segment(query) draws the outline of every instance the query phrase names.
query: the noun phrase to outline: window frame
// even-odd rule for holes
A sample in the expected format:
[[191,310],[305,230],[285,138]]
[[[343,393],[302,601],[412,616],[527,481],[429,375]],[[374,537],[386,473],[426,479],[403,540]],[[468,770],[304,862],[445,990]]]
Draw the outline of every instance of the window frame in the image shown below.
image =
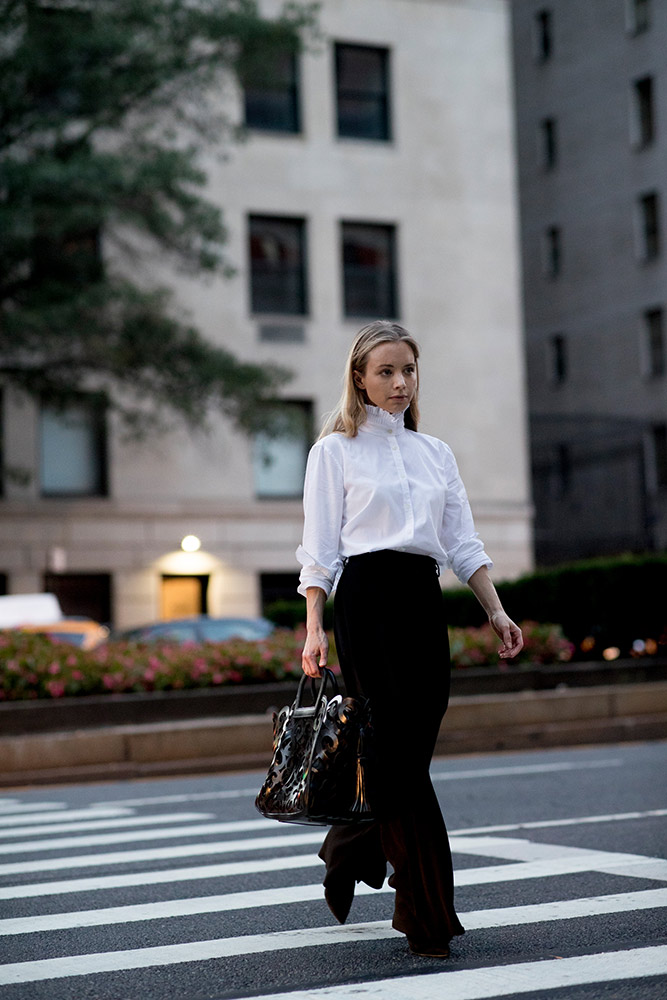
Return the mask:
[[[307,218],[298,216],[276,215],[250,212],[247,216],[246,224],[247,230],[248,279],[249,313],[254,318],[271,316],[276,317],[307,317],[309,313],[308,258]],[[289,308],[285,303],[283,308],[264,307],[260,304],[261,290],[256,284],[263,277],[258,274],[256,260],[253,255],[253,225],[261,222],[277,225],[293,226],[296,237],[295,244],[298,250],[298,259],[292,270],[296,286],[295,303],[296,308]],[[290,269],[289,264],[281,269],[277,268],[269,277],[278,278],[279,285],[283,282],[282,287],[289,287],[284,283],[285,275],[289,276]],[[270,293],[265,301],[270,302]]]
[[665,342],[665,312],[663,306],[655,306],[643,311],[642,318],[641,356],[642,366],[642,373],[645,378],[656,379],[664,376],[667,366],[667,346]]
[[639,243],[639,258],[642,263],[648,264],[658,259],[661,255],[662,248],[661,229],[661,210],[659,193],[654,190],[638,195],[636,200]]
[[[46,500],[63,498],[70,499],[106,498],[109,496],[109,436],[107,416],[108,406],[106,398],[101,394],[81,394],[61,410],[42,399],[39,412],[39,495]],[[91,419],[89,429],[92,462],[92,478],[95,482],[93,488],[84,490],[72,488],[55,489],[45,486],[45,463],[44,418],[47,413],[67,418],[67,414],[73,411],[86,412]]]
[[[274,134],[284,136],[302,134],[301,89],[300,63],[296,51],[286,50],[278,56],[284,57],[289,61],[290,72],[283,81],[278,73],[273,79],[253,85],[244,81],[243,90],[244,127],[250,132],[270,135]],[[253,94],[256,101],[265,100],[270,97],[283,96],[287,111],[284,117],[292,122],[292,127],[279,125],[276,119],[259,123],[249,121],[249,105]]]
[[[389,143],[393,141],[391,84],[391,50],[387,47],[348,42],[334,42],[333,65],[334,78],[335,126],[337,139],[365,142]],[[361,53],[375,53],[381,56],[380,68],[381,89],[374,94],[366,90],[342,86],[341,79],[343,75],[341,63],[345,52],[354,51]],[[358,131],[341,129],[342,116],[341,103],[345,100],[359,100],[374,101],[377,106],[378,134],[362,134]]]
[[[342,219],[339,227],[342,306],[342,314],[345,320],[365,320],[377,318],[397,320],[400,316],[398,224],[364,220]],[[387,249],[388,262],[387,273],[387,294],[386,309],[379,303],[366,311],[359,311],[350,307],[353,296],[350,291],[349,281],[350,266],[346,261],[346,231],[370,229],[386,233],[388,238]]]
[[650,73],[632,81],[631,101],[632,105],[631,132],[631,141],[636,150],[642,150],[654,145],[656,137],[656,115],[654,78]]
[[254,498],[259,502],[272,501],[293,501],[302,499],[307,458],[314,439],[314,409],[312,399],[298,398],[276,399],[265,405],[287,412],[289,410],[298,414],[300,444],[303,450],[302,459],[302,467],[299,485],[290,490],[266,491],[260,488],[257,473],[258,463],[262,460],[259,453],[261,448],[266,447],[270,448],[272,441],[284,440],[289,436],[288,432],[279,432],[271,436],[265,432],[257,432],[251,440],[251,460]]

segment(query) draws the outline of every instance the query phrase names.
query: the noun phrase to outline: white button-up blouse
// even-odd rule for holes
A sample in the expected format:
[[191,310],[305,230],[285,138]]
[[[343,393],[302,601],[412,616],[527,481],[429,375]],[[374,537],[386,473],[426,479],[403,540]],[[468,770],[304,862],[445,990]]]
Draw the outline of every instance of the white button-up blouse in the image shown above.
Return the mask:
[[432,556],[442,568],[451,568],[460,581],[465,584],[479,567],[492,564],[475,529],[468,500],[451,448],[437,438],[404,428],[404,413],[394,414],[374,406],[367,406],[367,419],[354,439],[337,432],[325,436],[312,447],[308,459],[304,489],[304,539],[296,554],[302,568],[298,592],[305,596],[308,587],[318,587],[330,595],[346,557],[384,549],[390,549]]

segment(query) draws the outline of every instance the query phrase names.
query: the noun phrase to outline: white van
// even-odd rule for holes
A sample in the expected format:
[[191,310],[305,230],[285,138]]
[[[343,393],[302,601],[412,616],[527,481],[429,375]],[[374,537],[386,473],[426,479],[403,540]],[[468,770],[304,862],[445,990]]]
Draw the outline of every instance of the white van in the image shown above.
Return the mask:
[[0,596],[0,629],[19,627],[25,625],[50,625],[59,622],[63,619],[63,614],[57,598],[53,593],[34,593]]

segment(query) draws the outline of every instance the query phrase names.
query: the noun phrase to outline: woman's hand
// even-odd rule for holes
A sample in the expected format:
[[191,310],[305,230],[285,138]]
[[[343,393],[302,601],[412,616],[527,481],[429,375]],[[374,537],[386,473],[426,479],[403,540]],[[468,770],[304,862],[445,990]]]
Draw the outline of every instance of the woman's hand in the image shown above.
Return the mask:
[[524,644],[521,630],[508,616],[502,609],[489,615],[489,622],[495,632],[502,641],[502,645],[499,650],[499,656],[504,659],[514,658],[520,652]]
[[327,665],[329,643],[326,633],[320,625],[308,630],[306,640],[302,654],[302,669],[308,676],[316,678],[321,676],[321,668]]

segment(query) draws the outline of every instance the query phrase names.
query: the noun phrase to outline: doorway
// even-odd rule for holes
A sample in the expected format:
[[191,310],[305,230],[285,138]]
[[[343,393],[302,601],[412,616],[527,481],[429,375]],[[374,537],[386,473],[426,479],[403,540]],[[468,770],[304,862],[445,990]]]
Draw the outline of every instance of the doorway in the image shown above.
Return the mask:
[[209,576],[163,575],[161,586],[161,620],[170,620],[207,613],[207,599]]

